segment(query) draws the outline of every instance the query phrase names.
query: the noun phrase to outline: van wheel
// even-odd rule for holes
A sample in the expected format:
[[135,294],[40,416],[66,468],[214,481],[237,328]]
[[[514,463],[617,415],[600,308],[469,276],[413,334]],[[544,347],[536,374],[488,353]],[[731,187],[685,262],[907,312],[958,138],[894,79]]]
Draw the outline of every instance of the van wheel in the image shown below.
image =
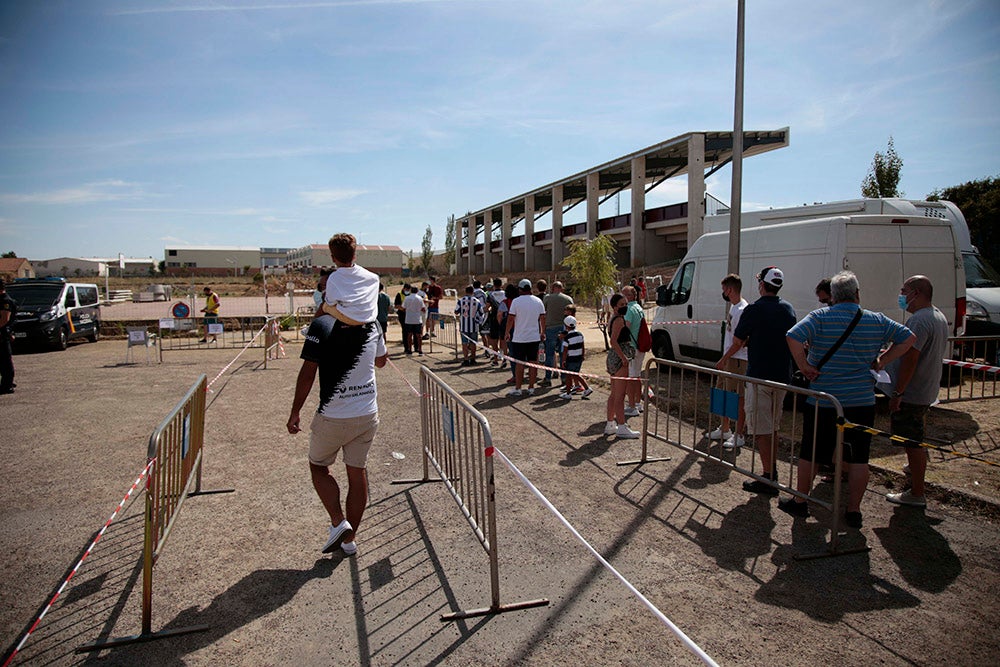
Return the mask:
[[86,338],[91,342],[95,343],[99,341],[100,335],[100,322],[95,322],[93,330],[91,334]]
[[671,343],[669,335],[665,332],[661,330],[653,333],[652,340],[652,351],[654,356],[659,359],[674,361],[674,357]]
[[58,333],[58,337],[55,343],[55,349],[58,350],[63,351],[67,349],[68,334],[65,328],[60,328]]

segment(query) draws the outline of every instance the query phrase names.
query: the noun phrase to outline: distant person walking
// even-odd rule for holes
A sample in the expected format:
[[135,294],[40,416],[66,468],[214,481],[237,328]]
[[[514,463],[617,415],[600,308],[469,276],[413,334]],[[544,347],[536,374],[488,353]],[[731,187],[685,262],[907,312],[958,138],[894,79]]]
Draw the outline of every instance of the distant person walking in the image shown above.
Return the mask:
[[[219,312],[221,303],[218,294],[212,290],[208,285],[203,288],[203,293],[206,299],[205,306],[201,311],[204,315],[204,321],[205,333],[202,339],[198,343],[217,342],[216,335],[208,333],[210,325],[218,324],[219,320]],[[207,339],[211,335],[211,340]]]
[[[328,537],[322,549],[323,554],[340,550],[347,556],[357,554],[356,537],[368,501],[367,456],[379,426],[375,369],[385,366],[387,355],[384,338],[377,323],[369,322],[359,326],[338,326],[330,314],[312,320],[300,355],[303,361],[297,378],[294,397],[286,428],[293,435],[301,431],[300,412],[319,372],[320,394],[318,408],[310,426],[309,465],[312,484],[329,516],[330,522]],[[340,487],[329,469],[342,451],[348,484],[346,505],[342,505]]]

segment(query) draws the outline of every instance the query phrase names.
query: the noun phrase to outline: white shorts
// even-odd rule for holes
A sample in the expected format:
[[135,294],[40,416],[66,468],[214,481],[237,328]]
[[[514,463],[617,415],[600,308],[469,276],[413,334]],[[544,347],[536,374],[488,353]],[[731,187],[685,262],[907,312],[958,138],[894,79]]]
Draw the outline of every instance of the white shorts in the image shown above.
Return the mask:
[[628,377],[641,377],[643,369],[644,363],[645,352],[636,351],[635,357],[629,362],[629,370]]
[[751,383],[746,383],[745,406],[747,433],[751,435],[764,435],[774,433],[779,425],[782,413],[782,406],[786,390]]

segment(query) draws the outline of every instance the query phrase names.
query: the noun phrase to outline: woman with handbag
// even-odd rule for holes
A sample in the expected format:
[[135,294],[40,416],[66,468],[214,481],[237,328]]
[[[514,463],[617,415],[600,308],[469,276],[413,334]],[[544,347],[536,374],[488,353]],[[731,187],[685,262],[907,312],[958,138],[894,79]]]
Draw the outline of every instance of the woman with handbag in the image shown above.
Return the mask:
[[611,388],[607,404],[607,421],[604,431],[605,435],[614,435],[620,439],[634,439],[639,437],[639,432],[631,430],[626,422],[624,402],[628,379],[629,363],[635,355],[635,349],[624,316],[628,307],[625,297],[619,293],[615,293],[610,300],[613,316],[608,326],[610,343],[606,364],[610,376]]

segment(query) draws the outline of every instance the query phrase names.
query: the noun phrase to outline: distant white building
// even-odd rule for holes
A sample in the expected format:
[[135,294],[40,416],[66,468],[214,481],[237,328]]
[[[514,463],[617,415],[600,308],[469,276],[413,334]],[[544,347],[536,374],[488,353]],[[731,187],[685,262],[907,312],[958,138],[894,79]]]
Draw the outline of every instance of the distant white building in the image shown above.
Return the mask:
[[230,246],[180,246],[164,248],[164,272],[168,275],[187,275],[210,276],[243,275],[246,271],[255,272],[259,270],[261,265],[262,249],[258,247]]
[[110,258],[59,257],[45,260],[31,260],[37,277],[59,276],[68,278],[77,277],[95,277],[104,276],[109,267],[111,276],[149,276],[159,272],[156,260],[151,257],[141,258],[125,257],[123,261],[126,268],[120,269],[120,261],[118,257]]
[[[357,245],[356,263],[375,273],[383,275],[399,275],[406,264],[406,258],[401,248],[397,246],[375,245]],[[287,266],[289,270],[304,272],[310,272],[332,267],[333,263],[328,245],[322,244],[313,244],[303,247],[289,250],[287,254]]]

